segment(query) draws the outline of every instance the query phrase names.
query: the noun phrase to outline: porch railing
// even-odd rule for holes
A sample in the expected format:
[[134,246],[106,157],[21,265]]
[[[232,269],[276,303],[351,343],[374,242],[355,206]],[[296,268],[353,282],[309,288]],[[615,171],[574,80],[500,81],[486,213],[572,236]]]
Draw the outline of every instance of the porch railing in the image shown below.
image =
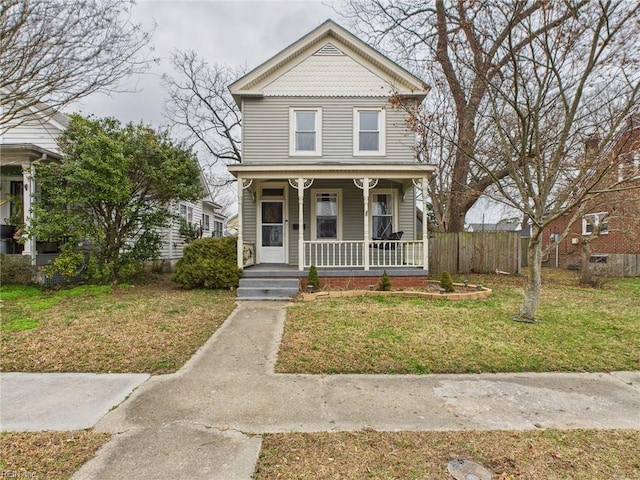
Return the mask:
[[308,268],[312,265],[319,267],[364,267],[364,253],[368,255],[369,267],[399,267],[408,266],[423,267],[423,243],[419,240],[398,241],[394,240],[369,241],[368,253],[364,251],[364,241],[304,241],[304,267]]

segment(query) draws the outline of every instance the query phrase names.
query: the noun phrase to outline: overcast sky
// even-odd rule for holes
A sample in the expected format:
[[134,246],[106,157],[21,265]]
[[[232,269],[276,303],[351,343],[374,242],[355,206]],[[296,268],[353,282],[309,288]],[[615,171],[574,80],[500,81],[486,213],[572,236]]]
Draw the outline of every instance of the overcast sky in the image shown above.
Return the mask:
[[149,123],[156,127],[167,122],[162,116],[165,93],[160,83],[161,73],[172,73],[169,56],[173,50],[192,50],[210,63],[225,63],[233,65],[246,65],[250,68],[257,66],[310,31],[329,18],[340,22],[340,18],[330,6],[331,1],[309,0],[257,0],[253,1],[235,0],[138,0],[132,11],[134,21],[139,22],[148,29],[156,25],[152,41],[155,48],[154,56],[160,58],[160,63],[154,66],[149,73],[132,79],[124,88],[137,92],[106,95],[100,94],[92,95],[66,110],[101,116],[112,116],[124,122],[128,121]]

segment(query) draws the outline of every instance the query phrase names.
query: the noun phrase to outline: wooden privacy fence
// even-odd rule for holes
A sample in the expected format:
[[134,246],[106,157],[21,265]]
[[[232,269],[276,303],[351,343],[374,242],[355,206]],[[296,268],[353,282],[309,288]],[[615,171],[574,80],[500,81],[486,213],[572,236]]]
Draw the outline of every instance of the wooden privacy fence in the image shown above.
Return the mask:
[[429,272],[436,273],[446,271],[453,273],[489,273],[497,270],[510,273],[520,273],[522,253],[520,232],[474,232],[446,233],[432,232],[429,239]]

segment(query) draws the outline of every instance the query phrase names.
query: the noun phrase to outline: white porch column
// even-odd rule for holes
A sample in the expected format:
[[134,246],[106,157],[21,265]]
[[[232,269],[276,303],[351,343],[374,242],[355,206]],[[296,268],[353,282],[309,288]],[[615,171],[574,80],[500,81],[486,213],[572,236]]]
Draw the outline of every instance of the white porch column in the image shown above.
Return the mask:
[[[27,230],[29,228],[31,219],[31,210],[35,192],[35,165],[31,164],[27,167],[23,167],[22,173],[23,175],[23,208],[24,222]],[[23,255],[30,255],[32,265],[36,265],[36,237],[25,238],[26,238],[24,245]]]
[[298,248],[299,266],[298,264],[299,271],[303,271],[304,269],[304,218],[303,202],[304,196],[304,178],[300,177],[297,180],[298,202]]
[[368,210],[369,200],[369,178],[365,177],[363,180],[363,195],[364,209],[363,207],[364,215],[364,227],[363,231],[364,239],[364,249],[363,254],[364,266],[364,270],[367,271],[369,270],[369,229],[368,218],[369,214]]
[[238,220],[237,247],[237,261],[238,267],[242,269],[244,267],[243,262],[243,224],[242,220],[243,204],[243,194],[244,190],[243,185],[243,181],[242,177],[238,174],[237,181],[237,190],[238,212],[237,216]]
[[421,182],[422,192],[422,204],[423,218],[422,225],[423,247],[423,269],[428,272],[429,266],[429,243],[428,228],[427,199],[427,178],[423,177]]

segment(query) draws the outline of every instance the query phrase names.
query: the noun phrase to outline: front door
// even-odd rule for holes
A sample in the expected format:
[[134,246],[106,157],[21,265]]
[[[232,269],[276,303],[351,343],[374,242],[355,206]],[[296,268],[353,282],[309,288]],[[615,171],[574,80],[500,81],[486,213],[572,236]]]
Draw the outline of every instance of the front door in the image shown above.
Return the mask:
[[285,259],[284,230],[284,200],[263,200],[261,203],[261,250],[260,261],[263,263],[284,263]]

